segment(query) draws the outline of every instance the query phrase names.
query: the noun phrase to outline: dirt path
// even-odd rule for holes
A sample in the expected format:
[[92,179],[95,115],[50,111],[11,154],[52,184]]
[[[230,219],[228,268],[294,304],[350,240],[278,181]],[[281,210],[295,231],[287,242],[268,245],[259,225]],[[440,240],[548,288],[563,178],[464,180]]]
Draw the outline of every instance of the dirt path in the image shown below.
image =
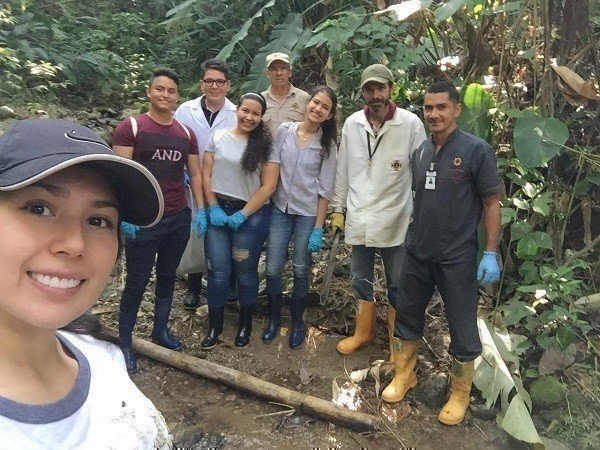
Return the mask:
[[[386,448],[414,447],[422,449],[447,448],[468,448],[516,449],[520,445],[497,427],[494,420],[480,420],[469,414],[462,425],[447,428],[437,421],[438,406],[444,397],[445,378],[434,372],[439,366],[430,361],[429,351],[424,350],[420,358],[419,371],[420,385],[406,402],[385,410],[386,417],[396,418],[397,423],[389,422],[389,429],[381,432],[362,434],[301,414],[271,415],[288,409],[250,395],[176,370],[147,359],[140,358],[140,371],[131,378],[163,414],[175,436],[176,446],[199,448],[215,447],[222,448]],[[384,324],[378,324],[378,340],[353,355],[344,358],[334,349],[340,335],[310,327],[307,343],[299,350],[290,350],[287,343],[289,312],[284,308],[282,334],[271,344],[264,344],[259,338],[267,319],[255,317],[251,344],[239,350],[233,344],[237,323],[237,310],[227,307],[224,329],[218,347],[206,353],[199,346],[207,326],[207,318],[199,314],[189,314],[176,299],[172,318],[172,326],[185,345],[186,353],[237,369],[283,386],[326,399],[332,399],[332,380],[343,382],[346,371],[366,368],[374,360],[388,358]],[[377,409],[379,403],[375,393],[375,381],[368,379],[361,383],[362,410]],[[108,312],[101,314],[104,322],[114,327],[116,318],[115,300],[110,298],[102,307]],[[318,306],[307,310],[307,323],[315,325],[322,321],[323,311]],[[150,332],[150,323],[142,312],[136,332],[138,336],[146,338]],[[430,330],[430,341],[444,343],[436,330]],[[383,386],[388,379],[382,376]]]

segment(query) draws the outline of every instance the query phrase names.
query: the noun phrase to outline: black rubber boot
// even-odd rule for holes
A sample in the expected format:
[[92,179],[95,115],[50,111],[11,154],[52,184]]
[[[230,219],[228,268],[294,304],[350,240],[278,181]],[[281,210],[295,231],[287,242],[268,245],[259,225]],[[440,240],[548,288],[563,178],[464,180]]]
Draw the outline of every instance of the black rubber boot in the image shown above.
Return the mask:
[[239,322],[239,326],[237,334],[235,340],[235,347],[244,347],[249,343],[252,325],[253,305],[248,306],[240,306]]
[[264,331],[261,337],[263,341],[267,342],[271,341],[278,335],[281,323],[281,297],[280,295],[276,297],[268,299],[269,315],[269,323],[267,327]]
[[291,319],[291,330],[289,340],[290,349],[295,349],[301,347],[304,342],[306,336],[305,329],[303,322],[303,314],[305,310],[306,302],[306,297],[301,297],[303,298],[292,299],[290,303]]
[[200,298],[202,278],[202,273],[195,273],[193,274],[188,274],[187,279],[187,291],[182,300],[185,309],[190,310],[195,310],[199,306],[200,302]]
[[138,368],[137,364],[137,360],[131,349],[132,348],[121,348],[124,358],[126,366],[127,372],[131,374],[137,372]]
[[155,303],[154,326],[151,336],[152,340],[159,345],[172,350],[179,350],[182,346],[181,342],[173,335],[169,333],[167,328],[168,320],[171,308],[172,299],[161,298],[163,299],[156,298]]
[[224,307],[210,307],[210,305],[208,309],[209,315],[209,329],[207,334],[201,343],[201,347],[205,350],[209,350],[215,347],[217,343],[218,338],[222,331],[223,327]]

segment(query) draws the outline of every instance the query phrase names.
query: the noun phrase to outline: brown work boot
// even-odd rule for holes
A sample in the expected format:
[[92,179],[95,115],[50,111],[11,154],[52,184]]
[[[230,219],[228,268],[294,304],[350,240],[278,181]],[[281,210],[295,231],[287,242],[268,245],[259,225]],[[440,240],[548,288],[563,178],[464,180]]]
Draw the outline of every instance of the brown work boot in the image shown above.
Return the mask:
[[355,330],[353,336],[341,340],[337,345],[337,350],[343,355],[348,355],[353,353],[362,346],[370,342],[374,339],[374,332],[376,315],[375,302],[370,302],[363,300],[359,300],[358,309],[356,313],[356,319]]
[[461,422],[464,417],[470,401],[470,394],[474,373],[474,361],[460,362],[457,360],[453,360],[451,375],[451,390],[449,399],[443,407],[438,416],[439,421],[446,425],[455,425]]
[[389,364],[394,362],[394,351],[393,338],[395,326],[396,310],[392,305],[387,305],[387,314],[388,336],[389,349],[390,355],[388,360]]
[[394,337],[393,340],[394,346],[393,350],[394,354],[395,374],[393,379],[383,392],[381,398],[388,403],[395,403],[401,401],[408,390],[417,385],[417,378],[414,369],[417,362],[418,354],[419,340],[404,340]]

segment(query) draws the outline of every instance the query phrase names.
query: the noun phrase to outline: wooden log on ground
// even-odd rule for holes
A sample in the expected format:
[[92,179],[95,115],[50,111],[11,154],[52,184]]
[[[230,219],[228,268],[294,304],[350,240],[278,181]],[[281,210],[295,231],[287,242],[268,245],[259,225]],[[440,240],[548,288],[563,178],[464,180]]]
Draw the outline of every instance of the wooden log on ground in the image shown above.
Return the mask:
[[[240,371],[203,359],[167,349],[142,339],[133,337],[133,350],[140,354],[186,372],[251,393],[264,398],[291,406],[297,410],[359,431],[378,430],[382,420],[375,416],[338,406],[329,401],[295,391],[258,378]],[[105,333],[116,341],[118,335],[116,330],[104,327]]]

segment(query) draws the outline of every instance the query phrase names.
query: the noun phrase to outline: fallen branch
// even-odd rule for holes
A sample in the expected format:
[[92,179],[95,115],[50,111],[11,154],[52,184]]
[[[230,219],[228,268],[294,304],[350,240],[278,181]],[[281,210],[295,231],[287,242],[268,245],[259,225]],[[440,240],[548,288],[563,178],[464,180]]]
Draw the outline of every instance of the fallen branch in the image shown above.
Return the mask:
[[[133,349],[140,354],[186,372],[257,395],[264,398],[286,404],[302,412],[357,430],[377,430],[381,423],[380,418],[372,415],[351,410],[337,406],[331,402],[265,381],[243,372],[223,366],[219,364],[182,353],[173,351],[139,338],[133,337]],[[116,341],[118,335],[116,330],[104,326],[103,331],[111,338]]]

